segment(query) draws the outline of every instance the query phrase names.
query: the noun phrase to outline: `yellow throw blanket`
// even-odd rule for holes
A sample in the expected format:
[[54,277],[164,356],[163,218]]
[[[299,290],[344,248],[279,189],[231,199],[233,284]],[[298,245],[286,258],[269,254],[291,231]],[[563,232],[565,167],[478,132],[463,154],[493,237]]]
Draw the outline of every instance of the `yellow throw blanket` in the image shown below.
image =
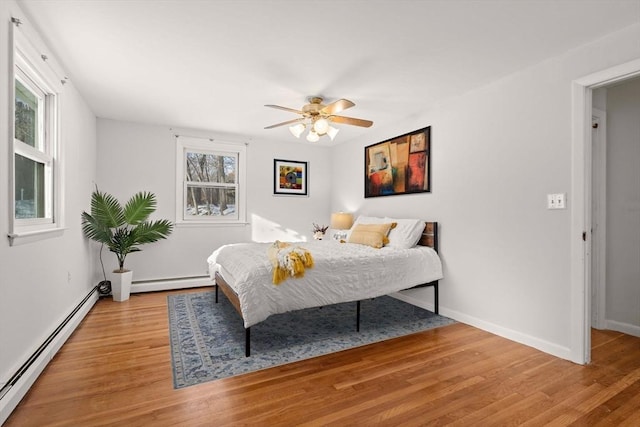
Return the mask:
[[267,249],[267,254],[273,267],[273,273],[272,280],[274,284],[278,284],[290,277],[300,277],[304,276],[305,268],[313,268],[314,262],[311,253],[306,249],[299,246],[294,246],[288,243],[276,241]]

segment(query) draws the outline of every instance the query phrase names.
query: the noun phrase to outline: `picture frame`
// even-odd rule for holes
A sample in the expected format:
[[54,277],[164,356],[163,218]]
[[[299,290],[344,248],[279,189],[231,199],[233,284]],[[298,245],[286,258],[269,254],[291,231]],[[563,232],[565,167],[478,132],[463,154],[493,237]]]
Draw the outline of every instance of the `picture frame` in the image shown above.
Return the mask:
[[274,187],[273,191],[274,195],[288,195],[307,196],[308,192],[308,162],[278,159],[274,159]]
[[429,126],[377,143],[365,147],[364,154],[364,193],[365,198],[431,192],[431,167],[430,163],[431,139],[431,127]]

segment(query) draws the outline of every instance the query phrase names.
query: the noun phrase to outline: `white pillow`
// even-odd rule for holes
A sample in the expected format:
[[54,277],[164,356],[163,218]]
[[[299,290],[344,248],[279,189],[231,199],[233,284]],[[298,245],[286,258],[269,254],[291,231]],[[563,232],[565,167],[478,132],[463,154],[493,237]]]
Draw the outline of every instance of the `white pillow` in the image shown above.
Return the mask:
[[396,227],[390,230],[388,237],[389,239],[387,246],[397,248],[402,248],[406,249],[414,247],[417,244],[421,237],[425,227],[425,221],[418,219],[398,219],[385,217],[383,222],[393,222],[397,223]]
[[378,224],[388,222],[385,218],[378,217],[374,217],[362,215],[359,215],[356,220],[355,220],[353,225],[360,224]]

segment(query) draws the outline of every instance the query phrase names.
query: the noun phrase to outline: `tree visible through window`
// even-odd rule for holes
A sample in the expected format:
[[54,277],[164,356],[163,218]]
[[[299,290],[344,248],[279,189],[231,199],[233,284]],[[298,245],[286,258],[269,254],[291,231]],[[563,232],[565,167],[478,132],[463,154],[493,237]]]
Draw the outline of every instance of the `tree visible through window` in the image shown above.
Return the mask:
[[[230,215],[236,213],[236,193],[235,189],[237,164],[237,158],[234,156],[193,152],[186,152],[187,207],[187,214],[191,216],[224,215]],[[219,184],[230,184],[230,186],[224,185]]]
[[241,198],[242,192],[240,185],[244,159],[245,147],[238,144],[216,143],[206,139],[183,137],[178,137],[178,172],[180,177],[179,188],[183,189],[178,196],[182,212],[178,212],[178,221],[207,222],[240,222],[243,217]]

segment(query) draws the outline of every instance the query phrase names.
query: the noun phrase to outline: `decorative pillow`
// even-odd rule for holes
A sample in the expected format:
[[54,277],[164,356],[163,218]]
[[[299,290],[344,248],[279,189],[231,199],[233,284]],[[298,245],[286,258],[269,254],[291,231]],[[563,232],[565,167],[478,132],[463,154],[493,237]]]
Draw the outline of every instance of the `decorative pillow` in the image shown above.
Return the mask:
[[389,242],[388,237],[389,232],[395,225],[395,223],[385,223],[383,224],[358,224],[354,225],[348,238],[348,243],[356,243],[370,246],[376,248],[382,248],[385,244]]
[[425,227],[425,223],[423,220],[415,219],[402,219],[388,218],[388,217],[384,220],[389,223],[394,222],[398,225],[392,229],[388,235],[389,241],[388,246],[396,248],[402,248],[406,249],[414,247],[417,244],[421,237]]
[[354,222],[350,230],[348,230],[346,239],[348,240],[351,233],[355,228],[358,224],[382,224],[386,222],[384,218],[380,217],[376,217],[361,215],[359,215]]

